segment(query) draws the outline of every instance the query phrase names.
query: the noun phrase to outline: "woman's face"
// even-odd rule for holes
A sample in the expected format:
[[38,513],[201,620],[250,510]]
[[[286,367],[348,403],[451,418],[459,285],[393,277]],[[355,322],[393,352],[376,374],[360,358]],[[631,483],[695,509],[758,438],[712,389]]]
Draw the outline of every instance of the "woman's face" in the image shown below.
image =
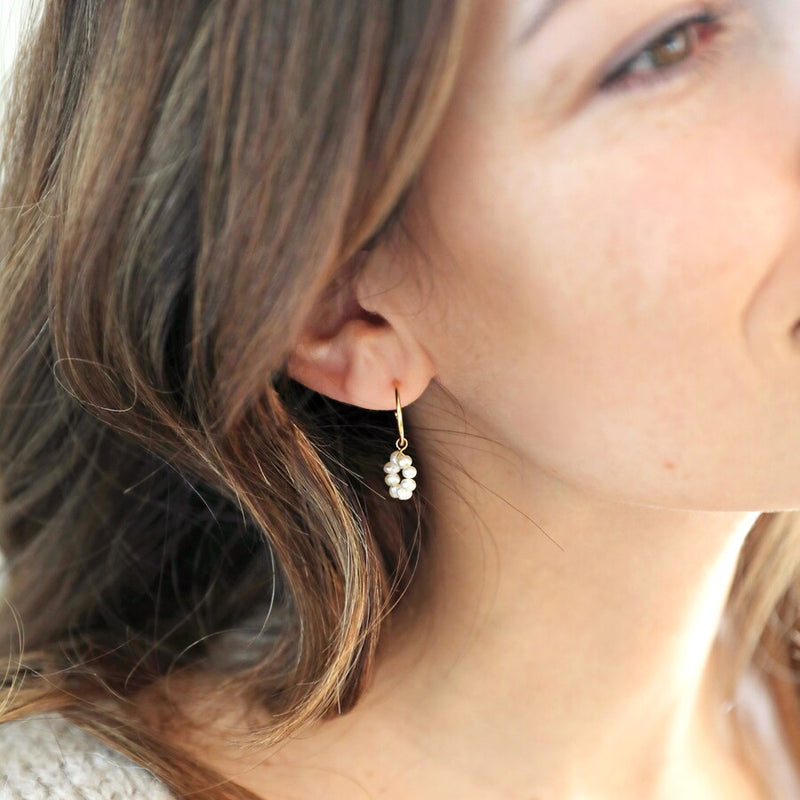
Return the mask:
[[452,105],[421,173],[417,241],[423,242],[429,281],[404,281],[394,290],[414,315],[413,328],[435,363],[438,380],[456,397],[471,421],[536,468],[591,494],[635,504],[715,510],[771,510],[800,507],[800,336],[792,336],[800,317],[800,0],[566,0],[527,42],[516,41],[546,0],[481,0],[477,9]]

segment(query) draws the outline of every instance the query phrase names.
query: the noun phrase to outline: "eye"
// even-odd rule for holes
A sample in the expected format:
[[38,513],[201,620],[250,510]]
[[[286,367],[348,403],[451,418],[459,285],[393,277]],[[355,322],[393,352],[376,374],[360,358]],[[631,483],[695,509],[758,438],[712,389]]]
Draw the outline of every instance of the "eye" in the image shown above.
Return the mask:
[[643,83],[645,84],[671,77],[684,69],[697,59],[704,46],[719,33],[723,26],[721,13],[707,12],[690,18],[672,27],[647,45],[634,56],[612,70],[601,82],[599,88],[603,90],[626,88]]

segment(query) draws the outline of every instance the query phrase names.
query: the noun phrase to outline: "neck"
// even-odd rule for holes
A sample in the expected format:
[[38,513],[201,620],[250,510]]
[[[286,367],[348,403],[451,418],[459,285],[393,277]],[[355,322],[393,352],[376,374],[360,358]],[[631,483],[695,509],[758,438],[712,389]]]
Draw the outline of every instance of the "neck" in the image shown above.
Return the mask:
[[712,653],[742,544],[758,514],[685,511],[619,504],[585,494],[528,464],[514,463],[482,441],[461,453],[423,433],[442,428],[422,406],[414,415],[414,430],[421,430],[421,463],[431,465],[462,459],[478,483],[447,466],[431,477],[433,532],[414,585],[385,646],[384,689],[417,737],[426,737],[428,752],[438,761],[465,770],[487,786],[498,786],[498,775],[507,776],[499,797],[682,797],[699,754],[710,757],[715,697]]
[[481,759],[487,775],[518,775],[515,795],[525,787],[540,786],[543,796],[586,797],[592,787],[607,784],[610,796],[646,797],[633,788],[657,785],[694,751],[707,727],[707,669],[744,536],[755,520],[753,514],[680,514],[643,508],[613,509],[598,504],[595,515],[555,514],[553,486],[539,478],[526,495],[542,501],[530,516],[540,522],[556,544],[514,511],[494,513],[491,535],[471,521],[469,510],[458,497],[440,495],[436,516],[449,522],[439,524],[417,587],[400,614],[386,649],[386,679],[398,705],[419,712],[413,724],[432,732],[437,757],[478,768]]
[[[196,748],[203,758],[264,798],[285,789],[289,794],[328,797],[376,796],[386,800],[411,796],[424,800],[441,797],[579,800],[647,800],[757,797],[756,782],[720,745],[719,714],[722,719],[715,642],[742,544],[758,514],[684,511],[616,503],[583,492],[529,464],[511,461],[507,452],[454,435],[459,445],[445,442],[447,423],[421,402],[405,412],[420,441],[412,441],[430,502],[430,537],[411,588],[388,621],[372,685],[354,710],[285,745],[264,765],[244,763],[217,742]],[[450,465],[466,462],[474,481]]]

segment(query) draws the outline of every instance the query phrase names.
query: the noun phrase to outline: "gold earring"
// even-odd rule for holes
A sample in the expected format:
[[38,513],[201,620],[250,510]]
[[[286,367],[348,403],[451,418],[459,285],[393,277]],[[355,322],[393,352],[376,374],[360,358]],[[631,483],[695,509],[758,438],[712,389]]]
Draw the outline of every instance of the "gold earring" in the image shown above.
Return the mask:
[[396,409],[395,414],[398,425],[399,437],[395,443],[396,450],[391,454],[390,459],[384,466],[385,482],[389,489],[389,494],[392,498],[407,500],[411,498],[416,487],[415,479],[418,470],[412,465],[412,458],[404,452],[408,445],[404,432],[400,399],[397,384],[395,384]]

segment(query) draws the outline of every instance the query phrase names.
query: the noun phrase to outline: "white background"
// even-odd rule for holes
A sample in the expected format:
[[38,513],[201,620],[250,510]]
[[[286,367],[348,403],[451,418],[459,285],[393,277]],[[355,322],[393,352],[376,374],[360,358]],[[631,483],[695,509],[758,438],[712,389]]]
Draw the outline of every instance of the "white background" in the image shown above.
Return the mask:
[[[16,50],[23,20],[38,5],[32,0],[0,0],[0,116],[2,116],[4,97],[4,82]],[[3,577],[0,573],[0,593],[3,589]],[[3,560],[2,552],[0,552],[0,569],[2,568]]]
[[16,50],[23,20],[30,14],[40,7],[40,0],[0,0],[0,103],[2,103],[4,95],[2,88],[3,83]]

